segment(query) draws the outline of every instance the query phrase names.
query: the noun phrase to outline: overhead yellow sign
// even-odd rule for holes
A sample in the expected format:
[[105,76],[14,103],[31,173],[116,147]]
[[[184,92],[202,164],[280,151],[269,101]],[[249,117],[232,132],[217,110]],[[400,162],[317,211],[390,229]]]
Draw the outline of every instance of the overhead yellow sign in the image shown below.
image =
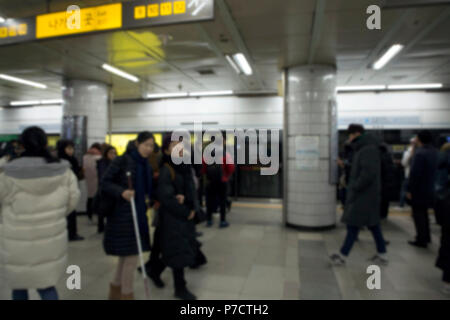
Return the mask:
[[120,3],[101,6],[82,9],[78,11],[66,12],[61,12],[39,15],[36,18],[36,37],[38,39],[51,37],[68,35],[80,33],[113,29],[120,28],[122,27],[122,4]]

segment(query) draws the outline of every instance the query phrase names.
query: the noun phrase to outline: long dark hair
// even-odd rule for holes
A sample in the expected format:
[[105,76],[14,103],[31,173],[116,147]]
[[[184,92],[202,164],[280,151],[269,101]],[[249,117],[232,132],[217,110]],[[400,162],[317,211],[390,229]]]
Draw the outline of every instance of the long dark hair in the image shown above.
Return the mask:
[[62,139],[58,141],[57,145],[57,149],[58,157],[61,159],[69,159],[69,156],[66,154],[65,149],[69,146],[70,146],[74,147],[75,145],[73,141],[72,140]]
[[25,129],[20,137],[20,142],[25,150],[21,157],[41,157],[45,159],[49,163],[55,162],[59,162],[59,160],[53,157],[49,151],[47,147],[47,136],[44,130],[37,126],[33,126]]

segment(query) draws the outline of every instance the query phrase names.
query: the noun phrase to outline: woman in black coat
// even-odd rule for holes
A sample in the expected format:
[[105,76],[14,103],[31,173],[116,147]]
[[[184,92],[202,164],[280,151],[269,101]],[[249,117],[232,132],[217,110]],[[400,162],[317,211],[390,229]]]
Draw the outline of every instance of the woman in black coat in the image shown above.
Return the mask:
[[[152,187],[152,171],[147,160],[154,147],[154,136],[148,132],[143,132],[138,135],[137,140],[129,144],[125,155],[114,159],[104,175],[101,184],[101,193],[108,196],[107,201],[114,201],[114,210],[107,218],[104,240],[104,249],[107,254],[120,257],[115,278],[110,288],[110,299],[134,300],[133,287],[134,273],[137,266],[138,254],[138,249],[130,202],[131,198],[135,198],[137,217],[142,249],[145,252],[150,250],[149,224],[147,218],[147,200],[151,199]],[[131,173],[132,188],[129,187],[127,172]]]
[[[96,164],[98,177],[98,190],[100,190],[101,179],[102,179],[107,169],[112,162],[117,156],[117,151],[113,146],[109,145],[103,150],[102,159],[97,160]],[[104,230],[104,219],[107,213],[104,209],[108,210],[108,205],[102,205],[100,194],[97,190],[97,192],[94,203],[95,212],[98,214],[98,233],[102,233]]]
[[[79,181],[83,179],[83,170],[78,161],[74,155],[75,147],[74,141],[63,139],[58,141],[57,146],[57,150],[58,158],[67,160],[71,165],[71,169]],[[69,241],[74,241],[83,240],[84,238],[78,235],[77,228],[77,212],[74,210],[68,215],[67,220],[68,233]]]
[[[195,237],[195,226],[194,222],[195,212],[195,192],[190,192],[191,188],[192,178],[190,171],[186,170],[187,166],[174,164],[171,156],[173,149],[181,142],[175,141],[170,141],[170,136],[165,138],[163,146],[163,156],[158,180],[157,197],[160,204],[158,215],[159,219],[158,229],[163,263],[172,268],[173,272],[176,297],[185,300],[194,300],[197,298],[186,288],[186,282],[184,278],[184,267],[195,266],[196,260],[196,253],[199,247],[199,244]],[[182,149],[179,156],[182,157]]]

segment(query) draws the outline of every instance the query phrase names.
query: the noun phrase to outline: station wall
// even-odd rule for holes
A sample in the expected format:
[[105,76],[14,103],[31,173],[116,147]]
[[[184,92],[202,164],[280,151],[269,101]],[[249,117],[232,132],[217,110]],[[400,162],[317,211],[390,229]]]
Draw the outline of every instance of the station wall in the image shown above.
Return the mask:
[[[205,97],[197,98],[135,102],[114,103],[112,122],[114,132],[136,132],[141,130],[160,131],[167,131],[179,128],[193,129],[193,122],[203,122],[203,128],[254,128],[281,129],[283,125],[283,97],[248,97],[244,98],[230,97]],[[340,129],[344,129],[351,122],[363,123],[368,129],[450,128],[450,92],[433,93],[421,92],[392,92],[390,93],[347,93],[338,95],[338,123]],[[60,133],[62,111],[60,106],[46,106],[27,108],[0,108],[0,134],[14,134],[19,133],[26,127],[32,125],[38,125],[42,127],[49,133]]]

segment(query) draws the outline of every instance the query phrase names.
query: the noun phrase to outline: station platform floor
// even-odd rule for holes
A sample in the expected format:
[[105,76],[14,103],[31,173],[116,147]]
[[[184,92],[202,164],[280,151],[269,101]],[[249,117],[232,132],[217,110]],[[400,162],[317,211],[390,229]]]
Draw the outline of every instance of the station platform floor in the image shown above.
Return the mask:
[[[228,216],[230,228],[218,229],[218,215],[212,228],[206,228],[203,224],[197,228],[204,234],[199,239],[203,244],[203,250],[209,260],[208,264],[196,270],[186,269],[186,278],[189,288],[200,299],[236,300],[299,299],[352,299],[356,300],[391,299],[450,299],[440,291],[442,272],[434,266],[438,251],[440,228],[433,222],[435,217],[431,215],[432,243],[427,250],[411,247],[406,242],[414,236],[414,227],[409,212],[391,211],[389,218],[382,226],[385,238],[390,241],[388,248],[389,265],[381,267],[381,290],[369,290],[366,285],[367,277],[366,268],[371,264],[368,260],[376,251],[370,232],[362,230],[345,267],[331,267],[327,256],[339,250],[345,235],[345,226],[339,222],[334,230],[318,232],[305,232],[283,227],[281,223],[281,204],[276,202],[252,201],[247,200],[233,203],[232,209]],[[116,258],[105,255],[102,246],[102,235],[96,234],[96,227],[85,215],[78,218],[79,233],[87,239],[69,244],[69,263],[81,266],[81,289],[71,291],[66,288],[67,275],[63,276],[57,286],[60,299],[107,299],[110,282],[114,275]],[[170,270],[166,270],[161,277],[167,285],[161,290],[150,284],[151,300],[173,299],[173,282]],[[142,278],[136,272],[135,285],[135,297],[140,300],[145,298]],[[2,285],[0,289],[0,299],[10,299],[10,291]],[[38,294],[30,289],[30,299],[38,299]]]

